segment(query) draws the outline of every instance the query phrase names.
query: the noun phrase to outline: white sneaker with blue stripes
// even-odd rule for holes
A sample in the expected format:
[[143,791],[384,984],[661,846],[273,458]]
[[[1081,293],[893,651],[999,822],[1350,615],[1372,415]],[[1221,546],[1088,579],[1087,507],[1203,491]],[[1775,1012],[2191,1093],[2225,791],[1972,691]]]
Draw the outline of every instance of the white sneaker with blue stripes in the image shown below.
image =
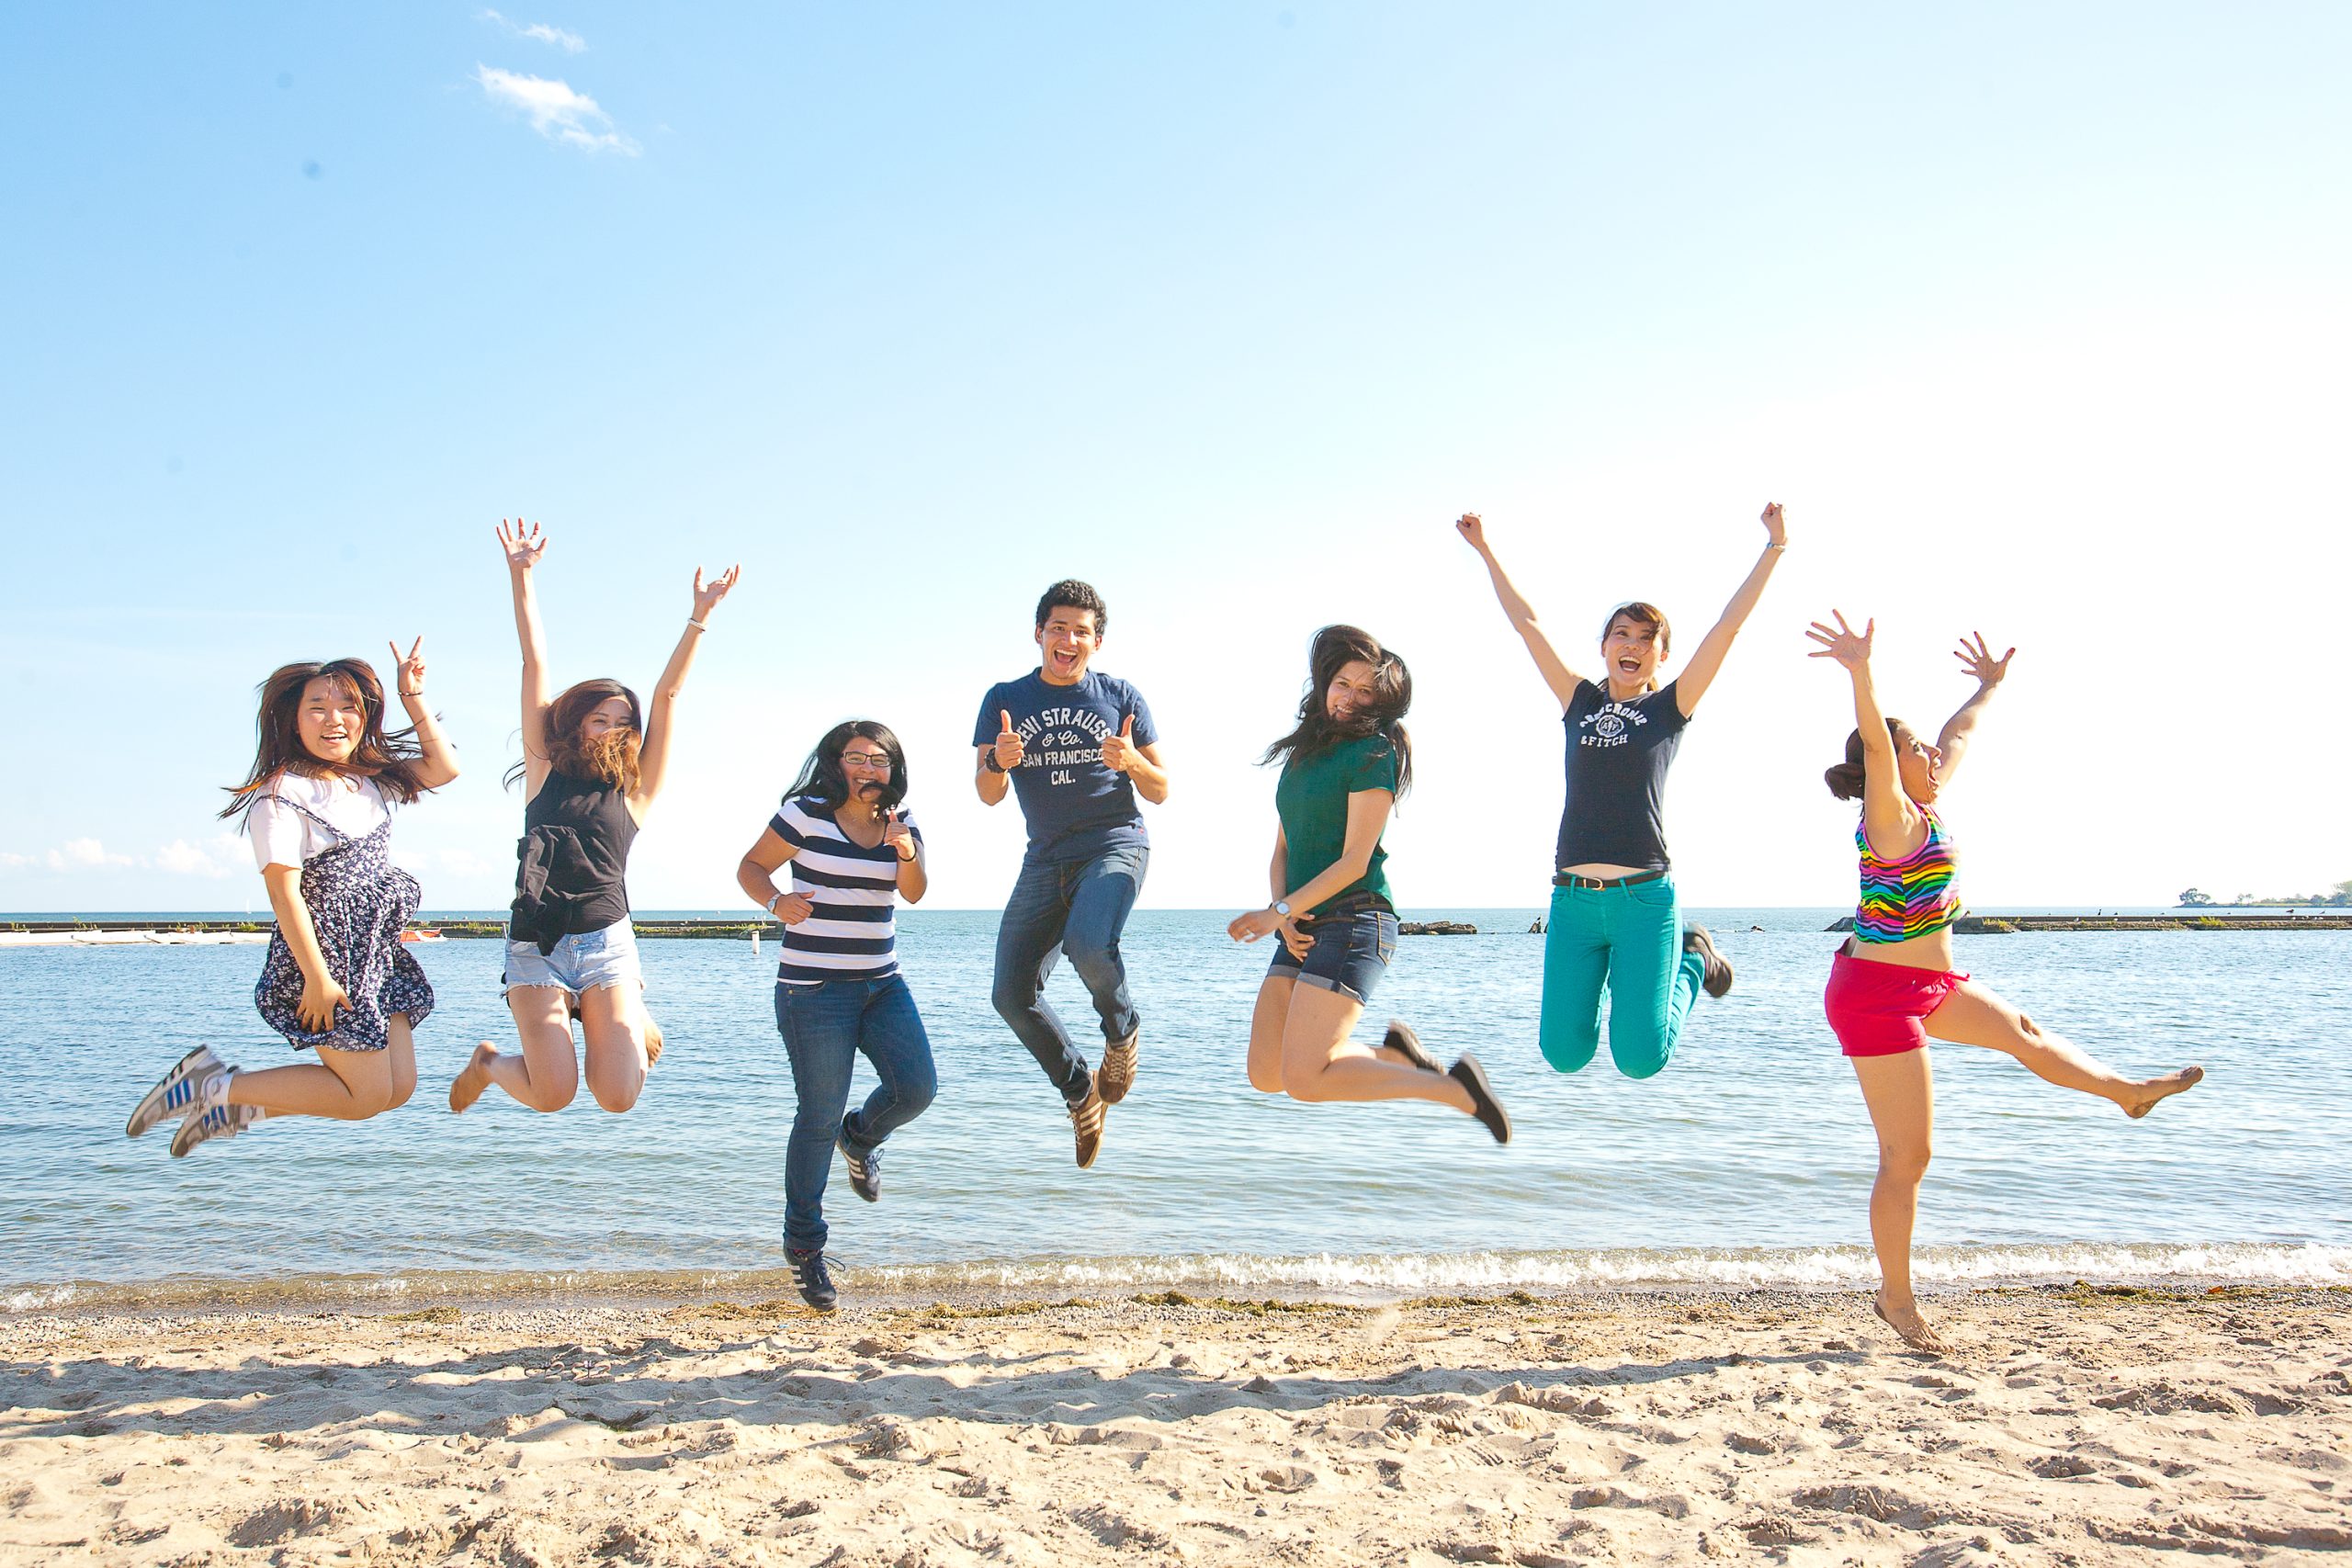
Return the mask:
[[170,1154],[174,1158],[184,1157],[199,1145],[216,1139],[235,1136],[266,1114],[260,1107],[221,1101],[210,1105],[184,1121],[171,1142]]
[[182,1058],[144,1097],[126,1123],[126,1135],[135,1139],[164,1120],[175,1117],[185,1118],[201,1109],[205,1086],[209,1077],[226,1066],[208,1046],[200,1046]]

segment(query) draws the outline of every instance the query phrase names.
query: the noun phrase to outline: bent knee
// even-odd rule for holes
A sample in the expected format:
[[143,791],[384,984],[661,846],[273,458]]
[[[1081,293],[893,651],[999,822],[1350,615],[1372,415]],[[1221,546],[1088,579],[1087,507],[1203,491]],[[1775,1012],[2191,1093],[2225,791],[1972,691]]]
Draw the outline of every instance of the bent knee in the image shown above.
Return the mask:
[[1331,1098],[1325,1081],[1326,1076],[1320,1067],[1297,1070],[1284,1069],[1282,1079],[1282,1091],[1296,1100],[1311,1103],[1323,1101]]
[[575,1100],[579,1087],[577,1077],[558,1086],[543,1089],[535,1085],[527,1097],[517,1095],[518,1100],[535,1111],[551,1114],[568,1108]]
[[631,1110],[639,1098],[644,1081],[641,1074],[614,1078],[592,1077],[589,1086],[592,1096],[598,1106],[608,1112],[620,1113]]
[[2029,1041],[2039,1042],[2044,1038],[2044,1032],[2030,1017],[2020,1013],[2016,1019],[2016,1027],[2020,1036]]
[[925,1076],[922,1079],[903,1082],[896,1087],[894,1097],[906,1113],[910,1116],[920,1114],[930,1107],[936,1098],[937,1087],[935,1078]]
[[1034,1007],[1040,993],[1037,989],[1011,984],[1000,984],[991,991],[991,1002],[998,1014],[1011,1023],[1028,1014]]
[[416,1088],[416,1079],[413,1075],[396,1082],[391,1087],[383,1110],[396,1109],[409,1102]]

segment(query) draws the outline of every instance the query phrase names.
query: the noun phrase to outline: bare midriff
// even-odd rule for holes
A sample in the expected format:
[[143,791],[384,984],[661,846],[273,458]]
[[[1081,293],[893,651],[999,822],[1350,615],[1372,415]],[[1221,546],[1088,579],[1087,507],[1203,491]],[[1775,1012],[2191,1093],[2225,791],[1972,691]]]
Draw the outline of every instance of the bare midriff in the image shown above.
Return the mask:
[[1945,927],[1923,936],[1893,942],[1869,942],[1849,937],[1842,952],[1860,961],[1908,966],[1947,973],[1954,969],[1951,927]]

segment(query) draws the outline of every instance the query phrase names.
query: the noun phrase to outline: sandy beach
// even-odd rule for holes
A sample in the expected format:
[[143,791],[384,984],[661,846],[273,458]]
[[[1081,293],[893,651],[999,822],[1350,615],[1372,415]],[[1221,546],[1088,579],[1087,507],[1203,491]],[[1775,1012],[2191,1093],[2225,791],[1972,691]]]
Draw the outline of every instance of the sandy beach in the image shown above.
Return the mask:
[[2279,1563],[2352,1548],[2352,1295],[2339,1291],[2158,1292],[2074,1288],[1947,1295],[1937,1303],[1957,1352],[1939,1361],[1902,1352],[1854,1294],[1683,1293],[1343,1306],[1159,1297],[1090,1303],[865,1308],[821,1319],[780,1303],[303,1313],[28,1315],[0,1323],[9,1379],[0,1438],[0,1560],[12,1563],[1039,1564],[1157,1555],[1175,1562],[1541,1564],[1695,1560],[1951,1564],[2176,1562],[2179,1553]]

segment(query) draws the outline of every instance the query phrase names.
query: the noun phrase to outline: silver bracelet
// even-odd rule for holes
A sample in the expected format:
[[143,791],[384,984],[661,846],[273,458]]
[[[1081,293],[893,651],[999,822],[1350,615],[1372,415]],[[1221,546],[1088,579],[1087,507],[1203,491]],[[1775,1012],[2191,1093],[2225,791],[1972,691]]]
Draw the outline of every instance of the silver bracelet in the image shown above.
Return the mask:
[[703,621],[689,616],[686,625],[699,630],[707,631],[707,626]]
[[1787,541],[1773,543],[1768,543],[1767,548],[1770,551],[1783,551],[1788,547]]

